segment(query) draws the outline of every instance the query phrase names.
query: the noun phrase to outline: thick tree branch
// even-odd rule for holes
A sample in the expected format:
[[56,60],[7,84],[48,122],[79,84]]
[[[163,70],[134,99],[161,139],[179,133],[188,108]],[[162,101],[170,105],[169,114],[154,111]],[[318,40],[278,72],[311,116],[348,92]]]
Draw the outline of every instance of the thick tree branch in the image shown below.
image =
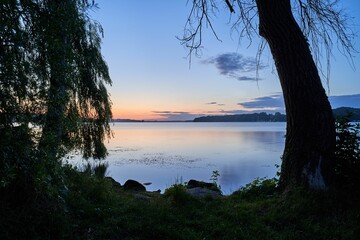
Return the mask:
[[231,13],[235,13],[235,11],[231,4],[230,4],[229,0],[225,0],[226,3],[229,8],[229,9]]

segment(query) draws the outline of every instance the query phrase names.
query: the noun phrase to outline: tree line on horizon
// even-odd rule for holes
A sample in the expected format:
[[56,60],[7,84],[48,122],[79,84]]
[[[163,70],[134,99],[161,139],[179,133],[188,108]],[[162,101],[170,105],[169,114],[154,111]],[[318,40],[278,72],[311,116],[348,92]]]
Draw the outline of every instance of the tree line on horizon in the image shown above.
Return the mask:
[[[195,118],[192,122],[286,122],[286,115],[279,112],[273,114],[264,112],[254,113],[238,114],[230,115],[204,116]],[[341,107],[339,108],[333,109],[333,114],[335,118],[341,117],[348,116],[350,121],[360,121],[360,108]]]

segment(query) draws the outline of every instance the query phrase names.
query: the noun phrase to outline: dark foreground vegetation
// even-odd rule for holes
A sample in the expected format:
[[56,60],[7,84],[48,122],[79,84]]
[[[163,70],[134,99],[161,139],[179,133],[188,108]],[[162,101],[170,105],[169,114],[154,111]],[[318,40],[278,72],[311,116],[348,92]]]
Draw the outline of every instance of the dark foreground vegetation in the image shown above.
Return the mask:
[[[26,161],[12,172],[16,177],[2,175],[0,191],[0,239],[357,239],[360,234],[360,192],[359,188],[360,154],[359,126],[353,125],[345,118],[337,122],[338,141],[336,154],[338,159],[336,186],[332,191],[314,191],[297,188],[284,192],[279,192],[277,187],[278,179],[258,179],[228,196],[197,198],[186,193],[186,185],[176,183],[162,194],[155,192],[135,192],[126,190],[110,178],[105,177],[106,166],[102,165],[92,166],[88,165],[81,169],[65,165],[58,166],[54,175],[47,178],[41,176],[42,170],[35,160],[30,167]],[[218,175],[213,175],[212,180],[216,182]],[[9,184],[4,181],[11,178]]]
[[114,189],[108,179],[97,177],[88,173],[81,173],[66,166],[65,170],[68,186],[66,193],[61,197],[47,196],[43,193],[33,193],[33,197],[23,196],[21,192],[17,194],[18,199],[2,202],[0,227],[1,239],[357,239],[360,233],[359,222],[360,218],[359,195],[349,194],[311,192],[298,189],[282,194],[276,193],[276,183],[272,180],[252,183],[229,196],[218,198],[197,199],[186,194],[183,185],[174,185],[163,195],[152,193],[147,193],[148,198],[140,198],[134,193]]

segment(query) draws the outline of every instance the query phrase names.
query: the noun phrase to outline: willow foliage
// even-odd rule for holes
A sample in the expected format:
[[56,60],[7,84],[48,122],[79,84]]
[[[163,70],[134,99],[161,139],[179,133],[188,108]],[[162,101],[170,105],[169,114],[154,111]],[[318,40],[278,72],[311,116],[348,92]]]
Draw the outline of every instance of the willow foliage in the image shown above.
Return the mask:
[[29,131],[38,150],[51,159],[59,158],[69,151],[74,149],[82,151],[84,157],[104,158],[106,154],[106,149],[103,143],[105,137],[111,134],[109,124],[111,117],[111,104],[107,90],[106,85],[111,83],[107,65],[101,54],[101,39],[103,31],[99,23],[92,20],[88,11],[96,7],[95,1],[81,0],[2,0],[0,6],[0,131],[6,131],[20,126],[32,126]]

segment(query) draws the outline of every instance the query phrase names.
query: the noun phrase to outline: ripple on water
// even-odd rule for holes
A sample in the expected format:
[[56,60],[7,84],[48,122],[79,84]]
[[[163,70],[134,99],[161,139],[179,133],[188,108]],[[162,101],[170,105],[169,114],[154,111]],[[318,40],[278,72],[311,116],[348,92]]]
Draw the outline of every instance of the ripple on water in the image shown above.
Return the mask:
[[117,159],[111,162],[115,165],[123,165],[128,164],[139,165],[143,165],[157,167],[164,167],[175,166],[187,168],[195,168],[200,167],[195,163],[202,161],[202,159],[200,158],[195,158],[183,155],[177,154],[173,155],[160,152],[158,153],[145,153],[140,156],[136,157],[128,158],[123,158]]

